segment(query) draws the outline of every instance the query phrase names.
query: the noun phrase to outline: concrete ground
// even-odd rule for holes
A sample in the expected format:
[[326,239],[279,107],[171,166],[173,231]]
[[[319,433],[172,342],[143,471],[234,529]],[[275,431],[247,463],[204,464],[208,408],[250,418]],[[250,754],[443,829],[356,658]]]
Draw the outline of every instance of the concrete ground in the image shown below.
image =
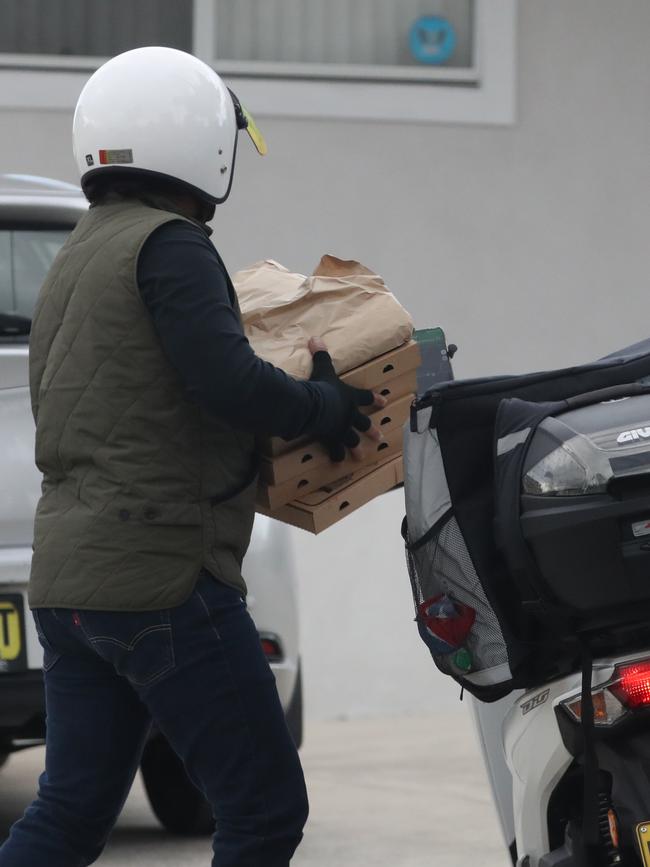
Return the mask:
[[[304,841],[292,863],[299,867],[464,867],[507,867],[509,860],[502,844],[481,761],[465,708],[459,707],[435,716],[309,723],[302,756],[311,799],[311,816]],[[97,863],[104,867],[206,867],[210,862],[209,842],[205,839],[177,839],[161,830],[150,810],[138,778],[106,851]],[[43,759],[43,749],[33,749],[13,756],[0,774],[0,832],[4,838],[12,822],[19,817],[33,795]]]

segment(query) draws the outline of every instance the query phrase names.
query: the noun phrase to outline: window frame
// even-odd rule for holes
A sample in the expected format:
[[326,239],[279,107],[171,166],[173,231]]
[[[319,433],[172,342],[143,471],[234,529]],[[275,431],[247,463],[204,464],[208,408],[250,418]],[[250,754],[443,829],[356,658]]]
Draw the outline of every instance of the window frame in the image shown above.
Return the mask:
[[[193,53],[211,65],[225,77],[253,113],[260,116],[378,121],[490,124],[513,124],[516,120],[516,0],[476,0],[473,38],[475,61],[474,67],[406,67],[244,62],[215,60],[216,36],[216,0],[193,0]],[[7,85],[0,90],[0,108],[35,108],[50,109],[74,107],[80,88],[80,73],[89,74],[108,58],[0,53],[0,73]],[[53,71],[59,73],[56,87],[44,88],[44,76]]]

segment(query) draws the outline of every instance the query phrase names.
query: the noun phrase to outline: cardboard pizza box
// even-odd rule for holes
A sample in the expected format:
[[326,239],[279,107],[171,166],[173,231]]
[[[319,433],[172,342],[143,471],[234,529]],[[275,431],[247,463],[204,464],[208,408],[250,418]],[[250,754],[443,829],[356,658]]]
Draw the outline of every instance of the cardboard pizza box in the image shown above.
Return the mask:
[[[411,341],[396,349],[379,356],[359,367],[342,374],[340,378],[345,382],[355,387],[375,390],[391,401],[410,393],[415,393],[417,385],[417,370],[420,364],[420,350],[417,342]],[[258,446],[261,452],[268,456],[274,456],[294,450],[309,440],[305,438],[289,441],[276,437],[260,439]]]
[[385,398],[389,403],[393,403],[399,399],[408,395],[412,397],[417,393],[417,367],[388,382],[377,385],[372,389]]
[[421,358],[419,346],[416,341],[412,340],[395,350],[382,354],[362,365],[344,373],[340,377],[345,383],[358,388],[373,389],[380,384],[388,383],[401,376],[408,371],[419,368]]
[[387,432],[380,444],[368,439],[362,440],[365,454],[364,460],[360,462],[348,455],[344,461],[336,463],[329,460],[324,464],[311,468],[307,467],[303,473],[277,485],[267,485],[261,481],[258,489],[257,503],[267,509],[273,510],[287,503],[305,495],[346,475],[354,473],[383,459],[401,453],[403,442],[403,433],[401,426]]
[[[313,469],[330,461],[327,450],[320,442],[310,441],[289,452],[261,461],[260,476],[263,481],[270,485],[278,485],[304,473],[308,469]],[[414,394],[407,394],[389,403],[383,408],[369,414],[371,421],[384,435],[388,432],[404,425],[409,416],[411,406]]]
[[351,479],[342,480],[319,491],[274,510],[268,510],[258,506],[258,511],[283,522],[317,534],[341,520],[378,496],[389,491],[403,481],[403,463],[401,454],[356,475]]

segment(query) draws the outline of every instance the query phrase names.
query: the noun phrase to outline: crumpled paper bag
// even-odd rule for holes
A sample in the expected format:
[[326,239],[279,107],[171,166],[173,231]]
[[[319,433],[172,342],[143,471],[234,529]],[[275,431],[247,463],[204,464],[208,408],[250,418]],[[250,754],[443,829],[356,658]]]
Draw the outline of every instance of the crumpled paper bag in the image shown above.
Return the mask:
[[401,345],[412,338],[413,320],[386,286],[382,278],[356,261],[345,261],[327,254],[321,260],[313,275],[309,277],[292,272],[274,260],[261,261],[236,273],[233,278],[241,309],[245,332],[257,354],[295,377],[308,378],[313,367],[307,344],[310,337],[320,337],[325,341],[338,373],[343,373]]

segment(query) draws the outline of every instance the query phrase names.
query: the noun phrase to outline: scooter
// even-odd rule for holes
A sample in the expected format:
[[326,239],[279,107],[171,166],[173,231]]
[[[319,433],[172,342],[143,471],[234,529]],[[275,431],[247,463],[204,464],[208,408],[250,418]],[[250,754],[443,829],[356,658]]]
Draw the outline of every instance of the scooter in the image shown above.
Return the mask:
[[[587,367],[514,378],[488,378],[432,387],[413,406],[410,427],[405,433],[406,518],[403,527],[419,632],[438,667],[483,701],[469,699],[505,841],[516,867],[650,867],[650,466],[650,340]],[[536,684],[528,690],[509,691],[518,684]]]
[[[581,674],[577,672],[525,693],[519,691],[491,705],[469,699],[505,842],[517,867],[572,867],[583,863],[578,854],[578,842],[582,837],[583,805],[583,758]],[[650,649],[644,653],[596,660],[593,665],[592,688],[595,739],[599,770],[598,811],[599,847],[597,867],[637,867],[650,865]]]

